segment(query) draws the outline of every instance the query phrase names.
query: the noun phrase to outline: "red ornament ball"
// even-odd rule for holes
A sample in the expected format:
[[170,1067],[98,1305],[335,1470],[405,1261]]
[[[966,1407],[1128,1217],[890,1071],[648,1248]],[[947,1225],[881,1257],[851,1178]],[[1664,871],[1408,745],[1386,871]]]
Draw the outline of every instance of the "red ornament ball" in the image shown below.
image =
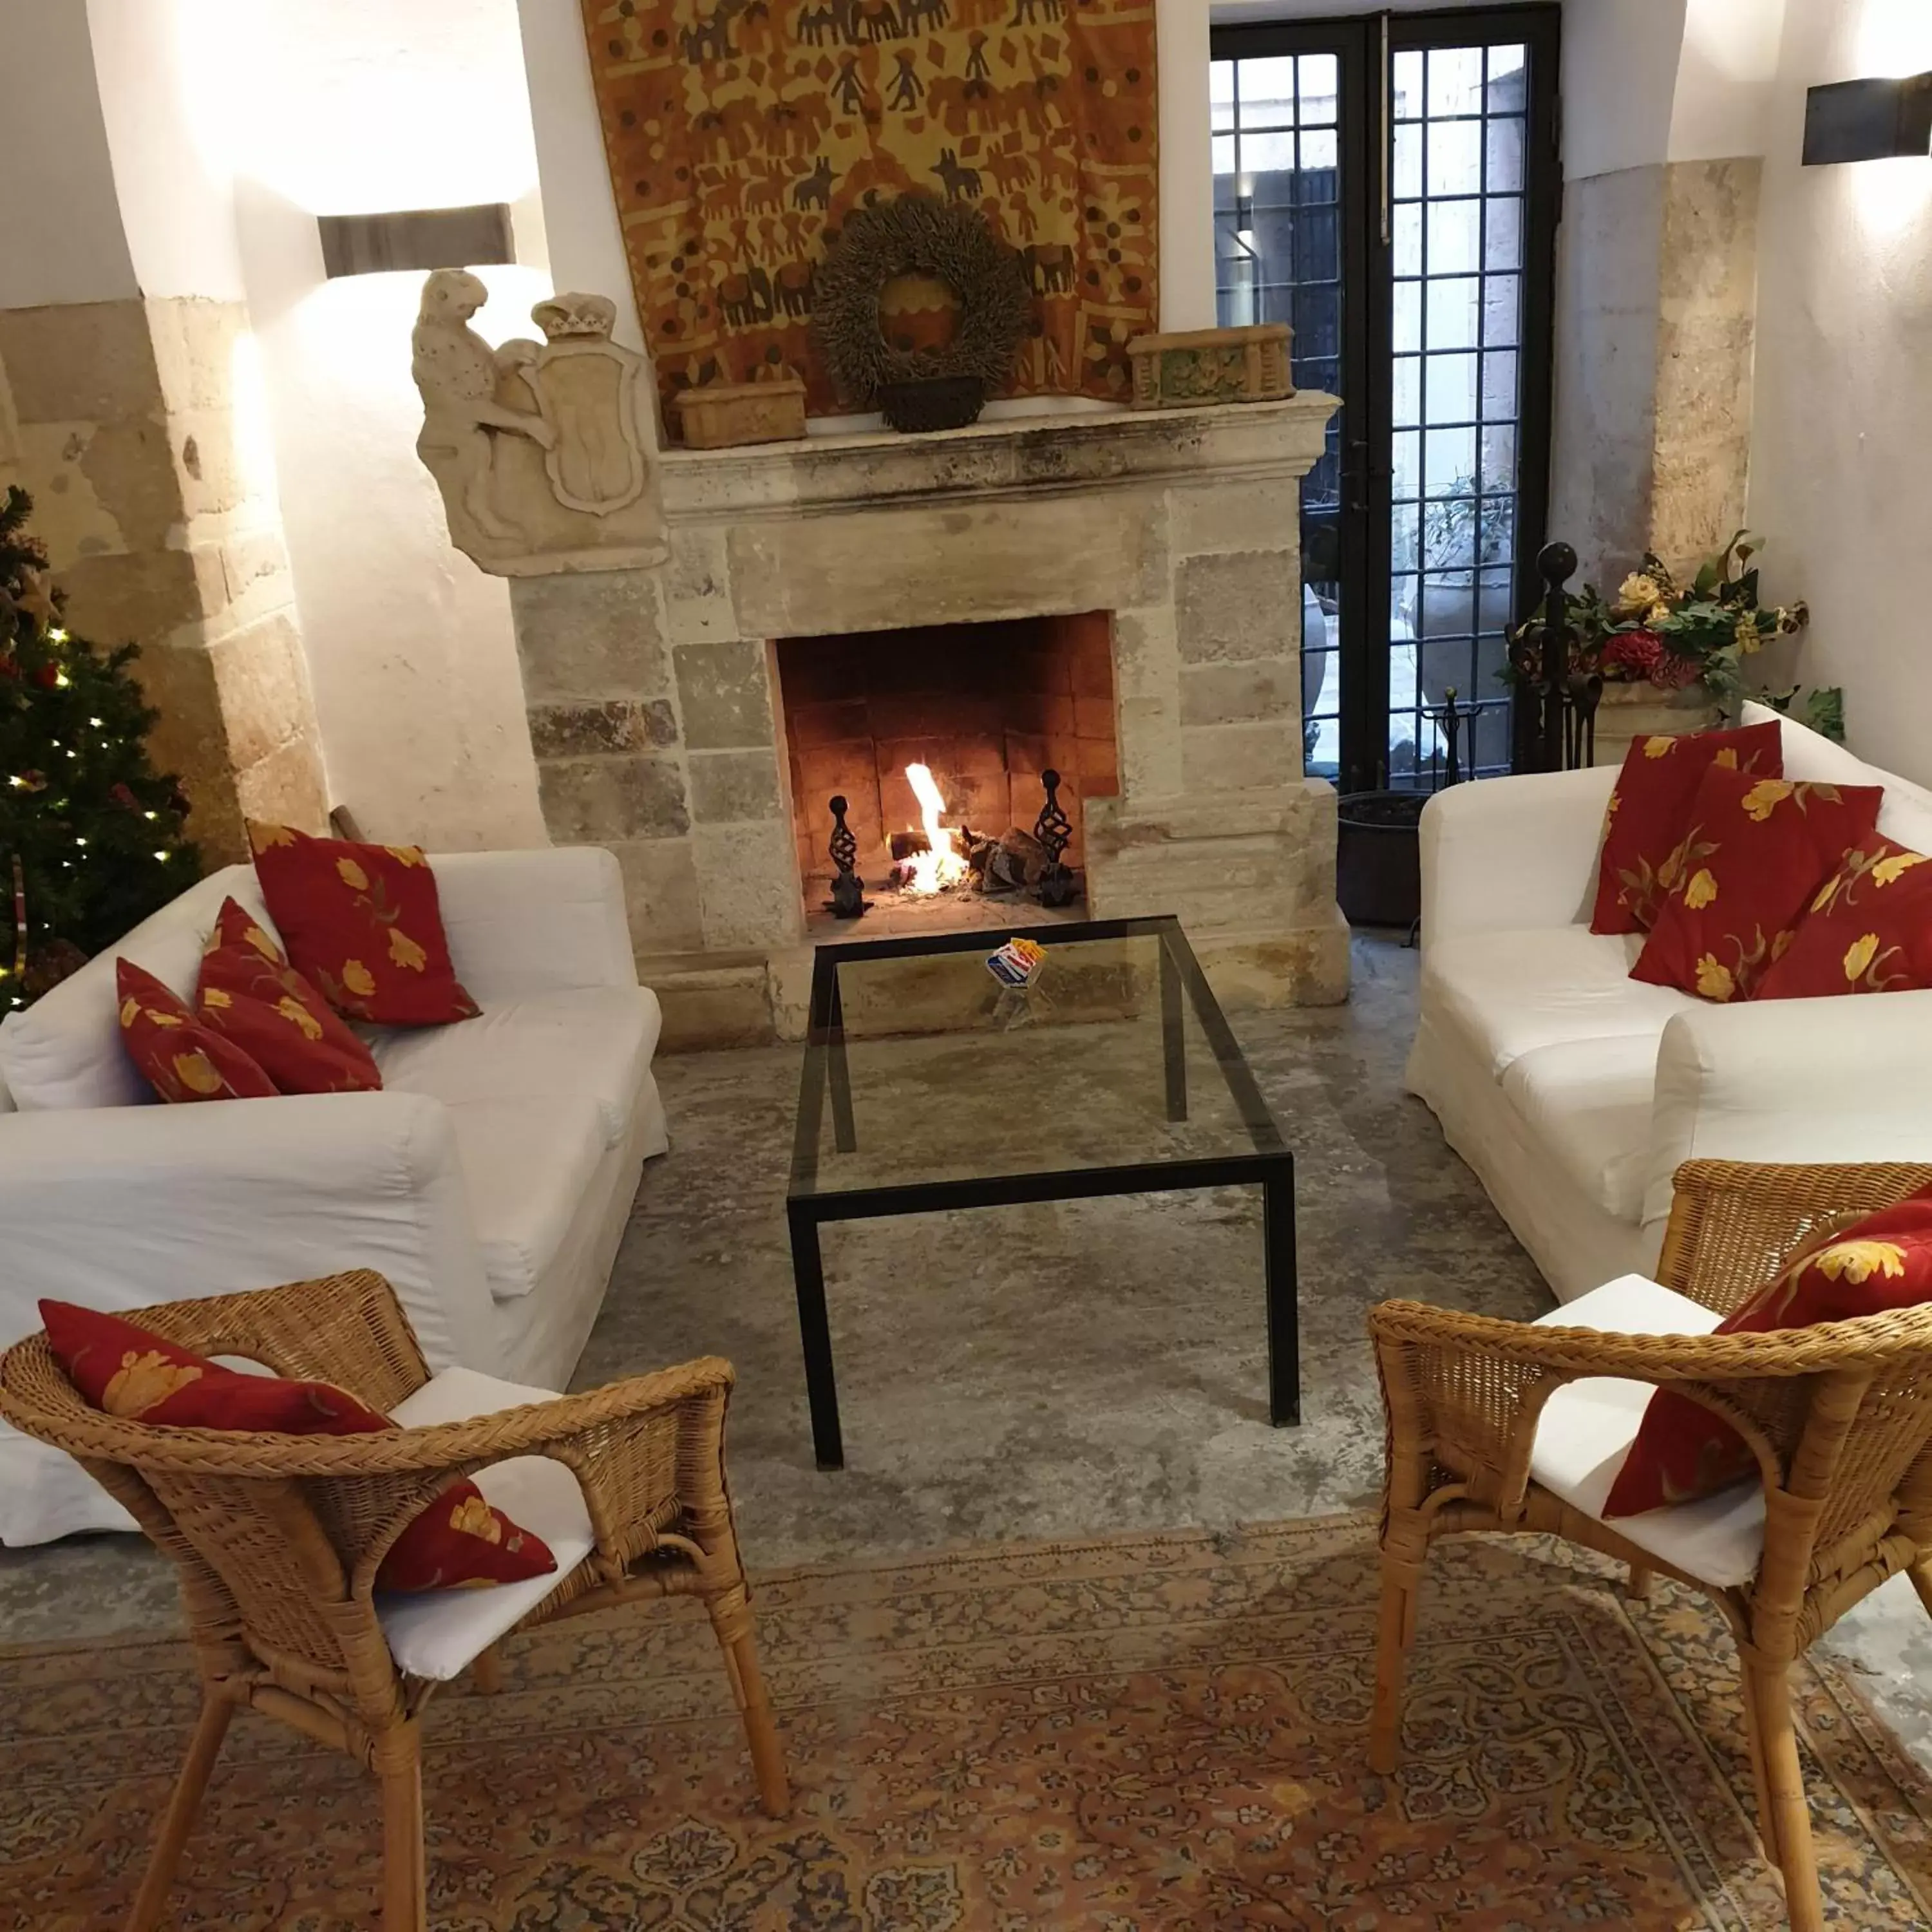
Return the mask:
[[50,662],[40,667],[34,674],[36,682],[44,688],[50,689],[58,687],[62,674],[58,664]]

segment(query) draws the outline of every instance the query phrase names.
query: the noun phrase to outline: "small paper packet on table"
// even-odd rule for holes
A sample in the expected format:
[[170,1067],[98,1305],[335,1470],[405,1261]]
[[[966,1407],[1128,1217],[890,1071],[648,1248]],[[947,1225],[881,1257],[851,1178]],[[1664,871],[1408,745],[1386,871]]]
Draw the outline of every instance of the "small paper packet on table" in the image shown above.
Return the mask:
[[1043,969],[1046,950],[1036,942],[1020,937],[1014,937],[986,960],[988,970],[1004,986],[1024,988],[1036,980]]

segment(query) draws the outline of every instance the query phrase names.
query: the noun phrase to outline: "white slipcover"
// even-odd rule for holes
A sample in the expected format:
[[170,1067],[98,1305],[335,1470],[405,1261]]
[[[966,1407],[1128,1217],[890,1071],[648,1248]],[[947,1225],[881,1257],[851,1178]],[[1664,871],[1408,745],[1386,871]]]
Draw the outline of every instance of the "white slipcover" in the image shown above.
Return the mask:
[[[1610,1278],[1654,1267],[1677,1166],[1690,1157],[1800,1162],[1932,1159],[1932,1091],[1900,1073],[1932,1055],[1932,992],[1720,1005],[1627,978],[1641,940],[1588,933],[1602,824],[1615,769],[1472,782],[1437,794],[1421,818],[1422,965],[1418,1033],[1408,1063],[1407,1085],[1436,1111],[1449,1144],[1468,1162],[1560,1300],[1573,1300]],[[1884,787],[1880,829],[1913,849],[1932,852],[1932,793],[1872,766],[1791,720],[1780,720],[1784,770],[1792,778]],[[1778,715],[1748,703],[1744,722],[1760,723]]]
[[[418,1678],[440,1682],[452,1680],[547,1597],[590,1553],[595,1543],[590,1516],[578,1480],[567,1465],[542,1456],[521,1456],[484,1467],[471,1478],[488,1502],[547,1544],[556,1562],[555,1570],[518,1582],[411,1594],[378,1592],[374,1599],[379,1622],[398,1668]],[[458,1366],[440,1372],[390,1412],[392,1420],[407,1428],[424,1427],[554,1400],[556,1390],[504,1381]]]
[[[0,1075],[16,1107],[0,1112],[0,1348],[35,1329],[43,1296],[127,1313],[155,1302],[250,1289],[367,1266],[391,1281],[434,1372],[458,1364],[549,1387],[566,1384],[598,1311],[644,1159],[668,1144],[651,1065],[662,1017],[654,994],[638,986],[616,860],[593,848],[432,856],[453,962],[484,1013],[446,1028],[368,1030],[385,1079],[384,1091],[162,1106],[135,1079],[121,1046],[113,989],[113,958],[124,952],[185,994],[224,897],[232,896],[271,927],[250,866],[231,867],[203,880],[26,1012],[0,1024]],[[0,1424],[0,1544],[32,1544],[87,1529],[131,1528],[125,1514],[70,1459]]]
[[[1603,1507],[1624,1463],[1654,1388],[1651,1384],[1622,1378],[1586,1378],[1566,1384],[1550,1395],[1541,1414],[1531,1457],[1530,1476],[1541,1486],[1680,1570],[1721,1587],[1742,1585],[1756,1575],[1762,1552],[1766,1511],[1762,1486],[1756,1479],[1736,1484],[1708,1498],[1612,1520],[1603,1516]],[[1708,1334],[1720,1322],[1718,1313],[1646,1278],[1633,1274],[1616,1279],[1541,1318],[1535,1325],[1573,1327],[1611,1333],[1652,1335]]]

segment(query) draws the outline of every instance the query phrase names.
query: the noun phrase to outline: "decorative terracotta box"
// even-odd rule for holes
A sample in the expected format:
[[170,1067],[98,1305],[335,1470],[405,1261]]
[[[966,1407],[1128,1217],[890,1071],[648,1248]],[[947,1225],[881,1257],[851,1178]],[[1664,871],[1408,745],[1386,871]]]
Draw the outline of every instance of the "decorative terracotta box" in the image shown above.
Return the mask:
[[805,386],[800,377],[790,376],[740,384],[708,384],[680,391],[671,400],[682,442],[686,447],[708,449],[797,439],[806,434]]
[[1294,394],[1289,361],[1290,327],[1277,323],[1144,335],[1132,339],[1126,345],[1133,374],[1132,406],[1138,410],[1285,399]]

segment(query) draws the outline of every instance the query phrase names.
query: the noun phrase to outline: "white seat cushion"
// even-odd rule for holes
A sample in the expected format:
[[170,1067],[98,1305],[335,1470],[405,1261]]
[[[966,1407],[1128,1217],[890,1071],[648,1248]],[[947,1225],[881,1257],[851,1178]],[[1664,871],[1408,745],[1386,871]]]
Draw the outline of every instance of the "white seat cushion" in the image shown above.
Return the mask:
[[[1531,1459],[1530,1476],[1538,1485],[1678,1570],[1720,1587],[1743,1584],[1756,1575],[1762,1553],[1766,1514],[1762,1487],[1756,1480],[1738,1484],[1704,1500],[1611,1520],[1601,1513],[1654,1389],[1651,1384],[1619,1378],[1588,1378],[1567,1384],[1550,1396],[1541,1414]],[[1721,1318],[1714,1311],[1640,1276],[1628,1274],[1540,1318],[1535,1325],[1588,1328],[1620,1334],[1696,1335],[1712,1333]]]
[[1612,1218],[1634,1225],[1640,1222],[1650,1157],[1652,1118],[1658,1042],[1648,1034],[1585,1040],[1542,1046],[1520,1054],[1504,1070],[1500,1084],[1531,1136],[1583,1194]]
[[493,1004],[474,1018],[446,1026],[409,1029],[371,1029],[368,1036],[386,1087],[422,1094],[452,1103],[551,1096],[588,1096],[597,1102],[606,1146],[617,1144],[626,1135],[660,1030],[661,1016],[656,996],[647,989],[632,986],[573,989]]
[[1594,935],[1582,925],[1532,930],[1452,934],[1430,944],[1424,956],[1421,999],[1442,1023],[1462,1031],[1496,1078],[1517,1058],[1540,1047],[1590,1038],[1646,1037],[1655,1042],[1671,1016],[1695,1004],[1690,995],[1628,978],[1645,935]]
[[448,1102],[448,1112],[487,1279],[494,1297],[500,1302],[529,1294],[563,1244],[606,1153],[602,1112],[589,1095],[538,1095],[514,1099]]
[[[472,1478],[487,1501],[548,1544],[558,1565],[555,1572],[514,1583],[411,1594],[378,1592],[374,1600],[378,1618],[398,1670],[420,1679],[441,1682],[453,1678],[544,1599],[590,1553],[594,1541],[589,1511],[575,1475],[566,1466],[544,1456],[518,1456],[485,1467]],[[554,1400],[558,1392],[503,1381],[466,1368],[452,1367],[438,1373],[391,1412],[391,1419],[406,1427],[423,1427]]]

